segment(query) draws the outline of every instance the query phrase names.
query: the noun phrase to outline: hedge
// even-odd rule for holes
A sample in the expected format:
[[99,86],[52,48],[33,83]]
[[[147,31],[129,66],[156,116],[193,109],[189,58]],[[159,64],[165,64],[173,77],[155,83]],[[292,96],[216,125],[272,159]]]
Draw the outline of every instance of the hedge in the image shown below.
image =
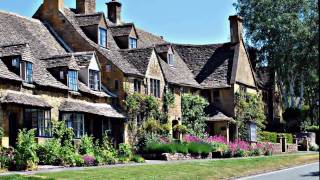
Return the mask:
[[289,133],[280,133],[264,131],[262,131],[258,133],[258,140],[262,142],[267,142],[276,143],[277,141],[277,135],[280,134],[284,135],[287,141],[287,143],[292,144],[293,142],[293,135]]
[[194,154],[208,154],[213,151],[211,145],[203,143],[197,143],[193,142],[191,143],[180,143],[162,144],[152,143],[148,144],[144,150],[144,152],[149,153],[181,153],[185,154],[189,153]]

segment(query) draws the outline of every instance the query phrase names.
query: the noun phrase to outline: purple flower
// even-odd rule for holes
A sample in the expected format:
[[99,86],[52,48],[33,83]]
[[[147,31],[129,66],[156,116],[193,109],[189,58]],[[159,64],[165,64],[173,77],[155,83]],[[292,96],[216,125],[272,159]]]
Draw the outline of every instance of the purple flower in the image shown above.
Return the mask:
[[94,157],[89,155],[85,155],[83,156],[84,164],[87,166],[94,166],[96,163],[96,161]]

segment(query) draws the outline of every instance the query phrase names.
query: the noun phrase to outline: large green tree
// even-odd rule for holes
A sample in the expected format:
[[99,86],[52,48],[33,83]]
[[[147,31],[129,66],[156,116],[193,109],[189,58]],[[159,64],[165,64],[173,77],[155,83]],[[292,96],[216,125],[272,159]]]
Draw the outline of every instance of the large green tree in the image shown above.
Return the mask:
[[318,21],[319,17],[318,10],[318,0],[239,0],[234,5],[239,15],[243,17],[246,41],[248,45],[252,46],[258,50],[258,64],[261,66],[269,66],[277,73],[276,80],[281,90],[284,104],[283,105],[284,108],[297,108],[301,109],[303,104],[307,104],[314,107],[315,102],[319,97],[317,91],[319,91],[319,70],[318,72],[319,63],[318,58],[319,54],[318,50],[319,38],[319,26]]

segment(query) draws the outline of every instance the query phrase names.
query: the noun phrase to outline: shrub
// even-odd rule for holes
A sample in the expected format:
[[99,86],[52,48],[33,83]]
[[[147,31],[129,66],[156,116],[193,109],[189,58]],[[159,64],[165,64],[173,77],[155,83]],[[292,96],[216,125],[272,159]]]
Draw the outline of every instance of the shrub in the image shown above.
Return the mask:
[[277,141],[277,133],[273,132],[263,131],[259,132],[258,133],[258,140],[262,142],[269,142],[276,143]]
[[317,126],[313,125],[315,126],[307,126],[306,129],[307,132],[319,132],[319,126]]
[[85,154],[94,155],[94,149],[93,138],[92,136],[84,135],[81,139],[81,140],[79,148],[79,153],[82,155],[87,155]]
[[132,161],[138,163],[144,163],[145,161],[145,159],[140,156],[136,155],[132,157],[131,160]]
[[286,138],[287,142],[287,143],[292,144],[293,142],[293,135],[290,133],[282,133],[285,138]]
[[238,139],[238,140],[233,141],[235,142],[230,142],[229,144],[228,153],[227,151],[228,156],[235,157],[243,157],[247,155],[247,153],[245,152],[249,151],[250,147],[249,149],[249,144],[246,142]]
[[187,145],[188,149],[188,152],[192,154],[201,154],[206,155],[212,152],[212,148],[211,145],[204,143],[200,143],[192,142]]
[[215,142],[211,142],[213,143],[209,143],[211,144],[212,152],[220,152],[224,153],[228,151],[228,145],[223,143]]
[[35,130],[30,130],[28,131],[24,129],[23,130],[19,130],[17,141],[16,155],[15,157],[16,165],[16,169],[19,170],[24,170],[28,169],[31,170],[36,168],[39,161],[37,154],[37,148],[38,146],[35,140]]
[[173,129],[173,130],[177,131],[182,134],[185,134],[189,132],[188,128],[184,125],[182,125],[178,124],[174,126]]
[[12,169],[14,165],[13,163],[15,162],[15,154],[16,154],[14,149],[12,148],[1,148],[0,151],[0,169]]
[[60,155],[61,146],[57,139],[52,139],[48,140],[43,144],[38,147],[37,154],[39,158],[39,162],[40,164],[53,165],[61,165],[62,161]]
[[85,155],[81,158],[83,158],[84,165],[87,166],[93,166],[97,165],[95,157],[94,157],[90,155]]
[[188,147],[184,144],[180,143],[164,144],[150,143],[150,145],[149,143],[145,149],[145,152],[150,153],[160,153],[158,154],[165,153],[172,153],[170,154],[177,153],[182,153],[187,154],[188,152]]
[[79,155],[81,159],[81,156],[79,154],[75,153],[75,149],[72,147],[66,146],[62,146],[60,150],[60,157],[62,161],[62,165],[67,166],[76,166],[77,164],[77,160],[79,160]]
[[118,149],[119,160],[123,161],[121,162],[126,162],[130,161],[131,157],[132,159],[132,155],[133,155],[131,146],[128,144],[121,143],[120,145],[119,143],[119,151]]
[[319,147],[316,145],[311,145],[309,148],[310,151],[319,151]]

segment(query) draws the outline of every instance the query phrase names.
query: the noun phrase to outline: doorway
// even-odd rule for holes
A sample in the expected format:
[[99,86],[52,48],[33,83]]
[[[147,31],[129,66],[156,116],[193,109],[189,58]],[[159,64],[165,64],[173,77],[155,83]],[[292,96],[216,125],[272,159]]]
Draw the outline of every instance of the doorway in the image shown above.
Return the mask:
[[13,147],[17,146],[16,145],[16,141],[18,134],[18,118],[17,113],[9,112],[9,119],[8,117],[9,121],[9,145]]

